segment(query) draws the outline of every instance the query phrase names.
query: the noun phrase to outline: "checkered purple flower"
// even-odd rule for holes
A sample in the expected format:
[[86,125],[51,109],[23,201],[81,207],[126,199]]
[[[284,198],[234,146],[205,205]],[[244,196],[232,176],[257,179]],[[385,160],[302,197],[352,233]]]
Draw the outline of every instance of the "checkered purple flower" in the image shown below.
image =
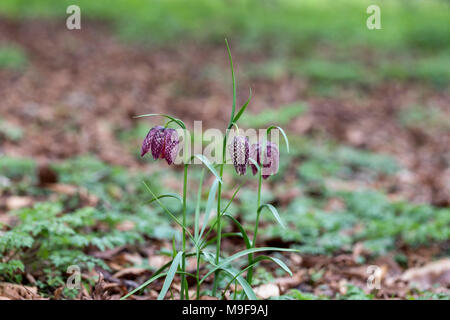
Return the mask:
[[232,141],[232,142],[229,146],[229,150],[232,157],[233,162],[236,172],[240,175],[245,175],[249,161],[249,155],[250,145],[247,137],[241,136],[235,136]]
[[[260,167],[262,171],[262,178],[267,179],[270,175],[274,175],[278,172],[279,164],[279,152],[278,147],[275,143],[267,142],[265,150],[264,150],[264,144],[260,143],[253,144],[250,149],[250,158],[254,160]],[[257,173],[258,169],[253,163],[250,163],[252,170],[254,176]]]
[[147,135],[143,142],[141,150],[141,156],[143,156],[150,151],[152,155],[155,160],[159,158],[166,160],[169,165],[175,161],[178,152],[179,138],[177,131],[174,129],[163,128],[162,126],[157,126],[150,129]]

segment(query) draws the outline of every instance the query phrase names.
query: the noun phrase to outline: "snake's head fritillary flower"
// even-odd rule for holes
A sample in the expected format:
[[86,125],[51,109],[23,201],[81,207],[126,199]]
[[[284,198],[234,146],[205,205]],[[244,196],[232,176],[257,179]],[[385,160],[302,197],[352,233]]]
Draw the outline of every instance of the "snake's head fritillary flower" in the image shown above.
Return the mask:
[[[279,152],[278,147],[275,143],[267,142],[264,150],[264,144],[260,143],[253,144],[250,149],[250,158],[254,160],[260,167],[262,171],[262,178],[267,179],[270,175],[274,175],[278,172],[279,164]],[[250,165],[254,176],[257,173],[258,169],[252,162]]]
[[174,129],[168,129],[161,126],[158,126],[151,128],[143,142],[141,150],[141,156],[143,156],[150,151],[152,155],[155,160],[159,158],[166,160],[169,165],[175,161],[176,156],[178,152],[179,138],[177,131]]
[[236,172],[240,175],[245,175],[249,160],[250,145],[247,137],[243,136],[235,136],[232,141],[232,142],[229,146],[229,150],[232,157],[233,162]]

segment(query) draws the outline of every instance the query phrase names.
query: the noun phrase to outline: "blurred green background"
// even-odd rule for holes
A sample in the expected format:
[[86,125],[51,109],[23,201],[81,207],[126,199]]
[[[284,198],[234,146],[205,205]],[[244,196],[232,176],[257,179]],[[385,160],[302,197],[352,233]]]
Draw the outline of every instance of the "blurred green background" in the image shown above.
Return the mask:
[[[284,126],[292,144],[289,155],[282,146],[280,173],[268,180],[263,192],[263,200],[274,204],[289,227],[287,231],[273,224],[270,215],[264,216],[261,238],[268,243],[277,241],[302,250],[303,254],[333,256],[352,253],[361,244],[366,252],[356,257],[356,265],[369,264],[379,256],[388,256],[403,269],[414,266],[407,248],[435,248],[433,259],[449,256],[447,243],[450,237],[450,212],[447,193],[450,156],[447,139],[450,129],[448,85],[450,81],[450,5],[448,1],[282,0],[225,0],[165,1],[123,0],[105,1],[1,0],[0,5],[0,84],[14,83],[1,93],[15,103],[14,94],[27,97],[29,85],[16,80],[23,76],[43,83],[50,78],[39,78],[40,61],[63,64],[71,59],[36,55],[34,46],[14,38],[15,32],[29,32],[37,43],[53,36],[51,26],[65,23],[67,5],[76,4],[81,7],[82,31],[98,28],[104,37],[104,26],[123,48],[137,48],[162,63],[168,59],[180,59],[180,65],[175,64],[174,78],[150,95],[167,94],[166,111],[186,112],[189,120],[198,120],[199,109],[190,113],[178,105],[186,101],[210,104],[221,110],[209,119],[213,125],[220,124],[222,113],[227,119],[231,93],[228,67],[225,55],[224,38],[230,39],[237,69],[239,101],[245,101],[249,86],[256,86],[256,100],[241,121],[243,127],[263,128],[273,124]],[[9,218],[0,221],[4,235],[0,243],[0,254],[12,249],[24,251],[19,263],[0,262],[0,278],[18,282],[24,281],[19,270],[47,267],[38,284],[43,293],[51,296],[54,289],[63,283],[63,270],[77,258],[79,262],[106,267],[103,262],[89,255],[87,248],[104,249],[156,240],[169,241],[180,234],[169,222],[160,208],[147,205],[148,195],[141,184],[143,176],[158,193],[180,191],[181,172],[139,157],[139,146],[150,125],[145,122],[129,122],[130,116],[117,98],[117,108],[100,112],[80,111],[94,118],[117,147],[109,158],[102,154],[109,144],[70,154],[28,148],[29,141],[53,126],[59,129],[57,139],[64,135],[81,140],[82,132],[90,130],[76,112],[67,111],[62,100],[48,106],[57,116],[28,121],[0,101],[0,144],[0,180],[2,204],[0,214],[17,217],[22,224],[11,224]],[[93,206],[81,193],[76,196],[56,193],[41,186],[39,165],[46,156],[60,183],[84,188],[98,200]],[[253,230],[255,183],[250,181],[240,193],[239,202],[230,209]],[[374,298],[357,289],[341,296],[320,295],[323,270],[319,269],[310,274],[311,297],[298,291],[289,294],[290,298],[303,299],[323,297],[350,298]],[[366,7],[375,3],[381,7],[381,30],[368,30]],[[30,241],[9,242],[34,230],[32,238],[44,248],[37,252],[26,251]],[[31,209],[10,207],[7,201],[13,196],[31,200]],[[409,292],[402,297],[444,298],[449,296],[421,290]],[[273,281],[276,276],[260,269],[256,282]],[[46,33],[32,32],[35,21],[50,23]],[[196,60],[183,55],[213,57],[189,67],[181,67]],[[228,167],[225,174],[230,186],[240,181]],[[77,221],[61,220],[60,212],[71,212]],[[117,158],[131,157],[133,165],[116,163]],[[168,198],[167,205],[176,212],[180,211],[179,205]],[[156,77],[151,84],[154,88],[168,79]],[[38,223],[47,218],[53,228],[46,229]],[[138,75],[120,86],[126,91],[128,82],[141,81]],[[199,179],[199,170],[193,170],[192,185]],[[192,193],[189,211],[195,211],[195,197]],[[69,224],[77,236],[60,226]],[[95,98],[82,100],[95,105],[99,102]],[[138,267],[154,269],[147,261]],[[123,223],[135,226],[123,232]],[[134,113],[145,109],[129,107]],[[112,61],[119,66],[125,59]],[[29,255],[36,261],[28,265]],[[69,37],[66,46],[74,45]],[[437,165],[429,159],[440,159]],[[120,117],[129,121],[122,125]]]
[[[199,0],[193,1],[173,0],[161,1],[117,0],[106,3],[102,1],[5,0],[0,3],[0,14],[17,19],[50,18],[64,19],[67,5],[78,4],[82,9],[82,18],[107,21],[123,40],[136,41],[151,45],[179,46],[191,42],[223,44],[224,37],[230,37],[237,46],[233,48],[255,52],[262,51],[275,59],[258,68],[262,74],[271,75],[284,72],[297,73],[317,80],[360,82],[381,81],[386,78],[427,80],[439,85],[447,85],[449,80],[449,47],[450,29],[448,21],[449,5],[447,1],[400,1],[386,1],[344,0],[340,1],[312,0],[297,1],[289,0],[240,0],[217,1]],[[370,30],[366,28],[366,8],[373,3],[381,6],[382,30]]]

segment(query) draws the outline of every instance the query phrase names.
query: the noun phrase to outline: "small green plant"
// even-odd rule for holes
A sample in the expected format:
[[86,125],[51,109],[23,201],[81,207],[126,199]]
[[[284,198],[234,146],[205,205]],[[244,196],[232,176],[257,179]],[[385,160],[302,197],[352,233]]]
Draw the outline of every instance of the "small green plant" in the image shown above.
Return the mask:
[[[58,202],[41,202],[30,208],[26,208],[15,212],[18,222],[14,227],[7,231],[0,231],[0,280],[21,283],[24,274],[31,274],[36,279],[36,283],[44,293],[51,294],[53,288],[65,285],[68,276],[67,267],[75,265],[81,270],[90,270],[97,266],[109,271],[109,268],[103,261],[85,253],[84,249],[89,246],[98,248],[102,250],[108,249],[142,240],[141,236],[133,231],[121,232],[117,230],[113,230],[114,224],[109,216],[92,207],[85,207],[69,213],[64,213],[62,204]],[[95,225],[99,222],[111,226],[111,230],[103,231],[95,231]]]
[[2,46],[0,49],[0,69],[20,70],[24,69],[28,61],[26,55],[22,49],[18,47],[14,46]]
[[23,135],[23,132],[21,128],[0,118],[0,140],[5,139],[13,142],[17,142],[22,139]]
[[[141,290],[158,278],[165,277],[163,286],[157,299],[164,299],[176,274],[180,274],[181,282],[180,299],[190,299],[187,277],[193,277],[196,283],[196,298],[199,299],[201,294],[201,286],[209,276],[214,275],[214,282],[211,292],[211,296],[217,296],[220,286],[225,283],[221,296],[223,297],[229,287],[233,284],[239,283],[243,290],[240,298],[257,299],[252,289],[253,268],[265,259],[278,264],[286,273],[293,275],[283,260],[274,257],[263,255],[255,256],[256,253],[268,251],[297,251],[292,249],[269,247],[256,247],[259,220],[261,212],[266,209],[272,214],[280,225],[284,227],[277,210],[269,203],[261,203],[262,181],[277,173],[279,162],[279,152],[277,144],[268,140],[270,132],[275,129],[281,131],[289,151],[288,138],[281,128],[276,126],[270,126],[267,130],[267,137],[251,145],[247,137],[239,134],[238,121],[244,113],[251,99],[251,95],[244,105],[236,111],[236,84],[231,53],[226,40],[231,69],[233,94],[233,101],[230,118],[220,146],[222,151],[221,158],[217,163],[212,163],[208,158],[201,154],[197,154],[190,157],[186,152],[188,139],[183,138],[184,142],[183,161],[184,172],[183,179],[183,195],[171,194],[156,195],[145,181],[145,186],[153,198],[173,221],[182,228],[182,245],[181,250],[177,249],[174,240],[172,260],[155,272],[149,280],[123,297],[124,299]],[[255,210],[256,220],[252,241],[238,220],[227,211],[240,189],[243,183],[237,186],[229,202],[224,206],[222,199],[224,165],[226,160],[227,139],[230,139],[229,150],[237,174],[244,175],[250,165],[252,171],[258,178],[258,185]],[[142,145],[141,157],[150,152],[154,159],[165,159],[169,165],[173,164],[179,150],[180,139],[177,130],[168,127],[172,124],[178,127],[186,138],[186,127],[183,121],[168,115],[156,114],[147,114],[138,117],[161,116],[168,119],[165,125],[153,127],[148,133]],[[187,187],[188,171],[190,163],[196,157],[214,175],[215,179],[210,189],[205,209],[205,216],[201,226],[200,221],[200,206],[205,168],[203,170],[199,185],[193,230],[187,223]],[[222,221],[225,217],[234,223],[247,248],[228,257],[223,257],[221,249],[221,239],[231,234],[222,233]],[[170,209],[163,204],[161,198],[176,198],[182,203],[182,217],[181,222]],[[197,262],[196,274],[187,272],[186,267],[186,257],[195,257]],[[210,215],[217,194],[217,217],[207,229]],[[243,257],[247,257],[248,261],[247,265],[239,270],[233,267],[232,263]],[[200,273],[202,261],[208,264],[208,272],[201,277]],[[238,134],[231,139],[228,135],[234,126]],[[215,253],[208,251],[208,246],[215,243]],[[215,230],[216,236],[209,239],[209,235]],[[247,271],[246,279],[242,276]],[[235,290],[234,297],[238,297]]]

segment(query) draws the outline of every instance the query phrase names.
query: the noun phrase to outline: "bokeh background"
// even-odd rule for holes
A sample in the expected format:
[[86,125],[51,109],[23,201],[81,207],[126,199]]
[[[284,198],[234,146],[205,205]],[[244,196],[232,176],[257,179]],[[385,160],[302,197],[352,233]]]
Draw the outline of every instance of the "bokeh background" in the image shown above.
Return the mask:
[[[447,298],[450,282],[449,249],[450,223],[450,10],[448,1],[277,0],[167,1],[123,0],[105,1],[1,0],[0,13],[0,280],[36,288],[37,296],[64,298],[81,297],[63,287],[66,267],[74,262],[86,264],[85,278],[95,282],[94,266],[106,275],[106,280],[114,284],[112,296],[143,282],[169,257],[172,238],[180,239],[180,231],[172,225],[157,206],[146,203],[150,198],[140,182],[144,179],[158,192],[181,192],[181,170],[140,156],[140,143],[157,119],[134,120],[133,116],[146,113],[168,113],[181,119],[191,128],[194,120],[203,120],[203,129],[226,127],[232,102],[230,73],[224,38],[230,41],[238,85],[238,104],[245,103],[251,86],[254,96],[239,126],[263,129],[273,124],[284,127],[290,139],[291,153],[281,146],[281,171],[264,183],[263,200],[276,205],[288,227],[286,231],[274,223],[270,215],[263,216],[260,243],[301,249],[302,255],[285,255],[295,275],[289,280],[268,263],[257,270],[256,284],[270,285],[260,296],[296,299],[339,298]],[[231,211],[252,230],[255,217],[255,179],[249,178]],[[367,265],[378,265],[382,270],[382,289],[372,292],[366,287]],[[71,4],[80,5],[82,30],[66,29],[66,7]],[[381,7],[381,30],[368,30],[366,8],[373,3]],[[225,171],[226,197],[232,196],[232,186],[241,181],[229,167]],[[242,240],[232,236],[223,243],[226,253],[242,248]],[[196,190],[200,173],[200,167],[192,171],[190,190]],[[167,205],[179,213],[179,205],[168,198]],[[195,194],[191,194],[189,213],[195,210]]]

